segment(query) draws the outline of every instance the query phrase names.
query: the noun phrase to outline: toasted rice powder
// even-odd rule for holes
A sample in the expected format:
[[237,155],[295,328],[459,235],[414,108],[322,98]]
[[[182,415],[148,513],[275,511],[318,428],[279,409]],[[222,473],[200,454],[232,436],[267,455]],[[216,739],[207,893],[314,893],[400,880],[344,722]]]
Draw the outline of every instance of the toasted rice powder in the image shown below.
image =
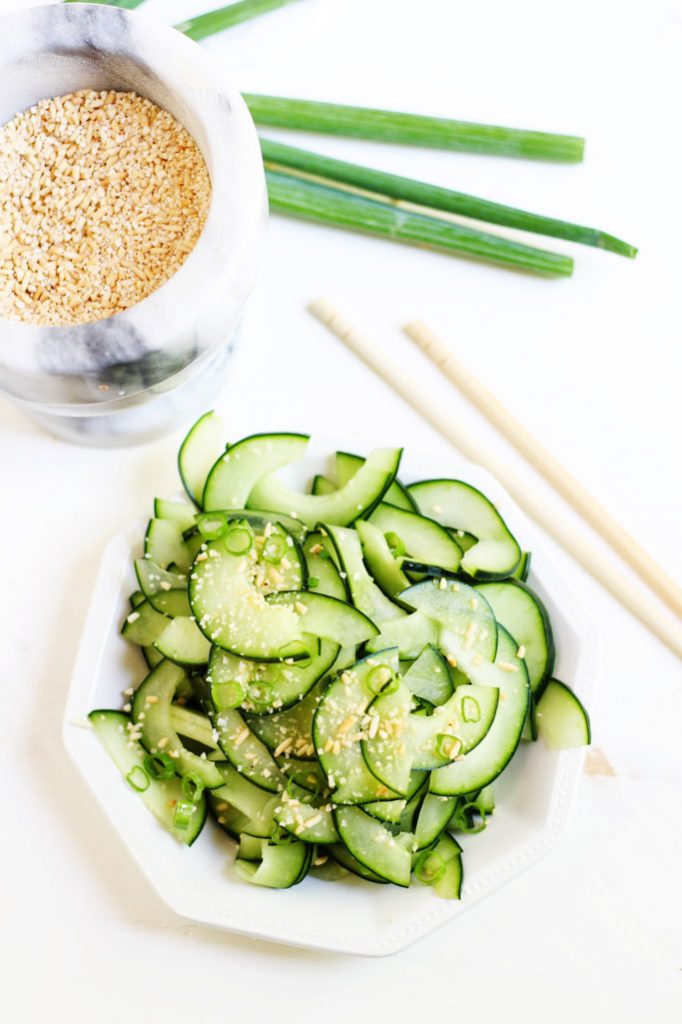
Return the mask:
[[0,127],[0,315],[25,322],[57,326],[87,323],[121,312],[148,296],[178,270],[198,241],[207,218],[211,195],[210,177],[201,152],[189,134],[169,112],[134,93],[82,91],[42,101]]

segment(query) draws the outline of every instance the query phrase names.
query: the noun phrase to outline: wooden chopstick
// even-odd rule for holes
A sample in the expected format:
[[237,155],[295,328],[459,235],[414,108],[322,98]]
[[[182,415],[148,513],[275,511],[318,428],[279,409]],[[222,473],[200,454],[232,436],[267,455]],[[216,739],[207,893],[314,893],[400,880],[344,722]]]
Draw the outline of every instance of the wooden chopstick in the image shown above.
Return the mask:
[[649,594],[616,568],[601,550],[576,532],[573,525],[547,506],[543,498],[524,482],[520,481],[496,455],[472,439],[470,433],[455,423],[450,406],[435,399],[433,394],[395,360],[359,331],[327,300],[321,299],[310,304],[309,311],[326,326],[427,421],[470,460],[484,467],[496,477],[525,512],[560,544],[586,570],[675,653],[682,658],[682,626],[659,607]]
[[405,325],[404,331],[466,397],[536,469],[541,475],[660,597],[677,615],[682,615],[682,588],[666,574],[637,542],[551,454],[447,348],[445,344],[423,323],[416,321]]

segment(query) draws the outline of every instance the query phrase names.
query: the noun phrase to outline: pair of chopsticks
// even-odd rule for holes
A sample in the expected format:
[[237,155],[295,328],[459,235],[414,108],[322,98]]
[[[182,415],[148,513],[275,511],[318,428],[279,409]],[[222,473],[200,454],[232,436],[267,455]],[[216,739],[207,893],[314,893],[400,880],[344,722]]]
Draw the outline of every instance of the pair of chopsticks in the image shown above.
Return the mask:
[[575,530],[574,526],[546,504],[542,496],[515,476],[498,456],[474,440],[455,420],[450,407],[435,400],[432,393],[371,340],[360,332],[327,300],[321,299],[309,305],[309,311],[327,327],[467,458],[485,468],[497,477],[521,508],[619,601],[675,653],[682,658],[682,590],[625,530],[497,400],[450,352],[444,344],[421,322],[405,325],[405,332],[477,408],[635,572],[643,583],[656,593],[677,618],[661,609],[648,591],[622,572],[604,552]]

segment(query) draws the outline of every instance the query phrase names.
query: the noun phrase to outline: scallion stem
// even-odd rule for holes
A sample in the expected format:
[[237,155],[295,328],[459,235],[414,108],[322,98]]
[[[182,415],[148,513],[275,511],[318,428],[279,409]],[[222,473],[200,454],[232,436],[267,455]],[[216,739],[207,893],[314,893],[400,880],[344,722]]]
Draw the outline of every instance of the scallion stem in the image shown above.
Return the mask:
[[600,248],[632,258],[636,255],[637,249],[625,242],[599,230],[536,214],[470,195],[405,177],[328,157],[267,139],[260,140],[266,166],[275,169],[285,168],[284,174],[293,170],[309,175],[330,180],[331,185],[339,182],[401,202],[437,210]]
[[257,125],[294,129],[380,141],[479,153],[559,161],[578,162],[583,159],[584,139],[579,137],[518,129],[391,111],[245,93],[244,98]]
[[571,257],[531,247],[441,219],[407,211],[394,205],[272,171],[266,171],[271,209],[276,211],[338,227],[343,227],[439,251],[474,257],[512,267],[553,275],[571,276],[573,264]]
[[282,7],[298,0],[240,0],[240,1],[189,19],[176,25],[176,29],[195,40],[200,40],[245,21]]
[[[142,4],[145,0],[88,0],[89,3],[112,6],[130,10],[134,9]],[[82,2],[82,0],[63,0],[67,3]]]

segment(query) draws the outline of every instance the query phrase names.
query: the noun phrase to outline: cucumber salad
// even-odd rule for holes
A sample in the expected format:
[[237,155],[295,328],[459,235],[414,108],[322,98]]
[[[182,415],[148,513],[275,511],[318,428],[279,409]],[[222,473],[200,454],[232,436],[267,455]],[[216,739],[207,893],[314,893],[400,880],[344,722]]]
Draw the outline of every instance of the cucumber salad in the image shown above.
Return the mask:
[[541,737],[552,750],[590,743],[589,719],[576,694],[553,676],[554,646],[548,613],[528,582],[530,560],[488,497],[463,480],[433,479],[405,485],[398,479],[401,449],[376,449],[366,458],[337,451],[330,476],[315,476],[307,494],[289,488],[278,471],[304,458],[309,437],[299,434],[262,434],[225,446],[220,418],[209,412],[192,427],[179,450],[179,471],[189,500],[156,499],[135,571],[139,583],[121,631],[126,640],[141,647],[149,669],[144,680],[126,690],[122,709],[93,709],[89,717],[95,733],[131,788],[174,839],[191,846],[209,819],[237,844],[235,870],[245,882],[286,889],[310,875],[331,881],[350,873],[373,883],[423,884],[443,898],[460,899],[463,871],[459,835],[485,830],[496,805],[492,786],[523,743]]

